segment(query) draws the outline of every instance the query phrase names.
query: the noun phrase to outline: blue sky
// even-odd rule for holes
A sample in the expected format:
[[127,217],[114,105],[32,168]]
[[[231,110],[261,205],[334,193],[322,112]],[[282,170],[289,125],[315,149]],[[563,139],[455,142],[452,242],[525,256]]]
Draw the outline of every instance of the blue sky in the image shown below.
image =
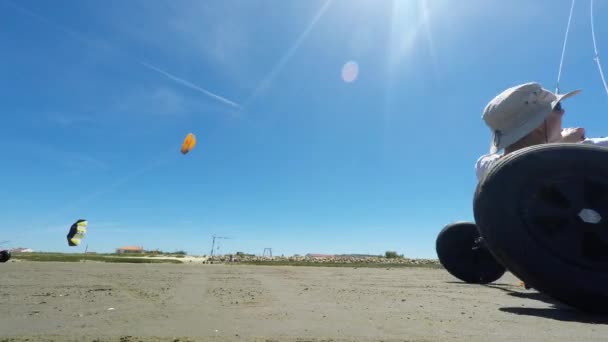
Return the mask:
[[[466,1],[380,1],[374,0],[212,1],[16,1],[0,0],[0,79],[1,105],[0,146],[3,162],[0,171],[0,240],[10,240],[9,246],[54,251],[108,251],[125,244],[200,254],[209,253],[213,233],[232,238],[221,241],[219,253],[242,251],[259,254],[269,246],[275,255],[301,253],[381,253],[392,249],[411,257],[435,257],[435,235],[450,221],[472,219],[472,196],[476,181],[472,164],[489,148],[489,133],[480,116],[487,102],[506,87],[534,80],[554,91],[571,1],[562,0]],[[581,88],[584,93],[566,102],[565,126],[585,126],[588,136],[602,136],[608,133],[608,103],[593,56],[588,1],[576,1],[560,83],[562,91]],[[595,5],[595,29],[600,57],[608,58],[608,4],[598,1]],[[80,217],[89,220],[89,231],[80,247],[69,248],[65,236],[70,225]],[[197,147],[185,156],[178,152],[183,138],[189,131],[197,135]],[[357,78],[351,83],[341,79],[342,67],[351,60],[358,64]]]

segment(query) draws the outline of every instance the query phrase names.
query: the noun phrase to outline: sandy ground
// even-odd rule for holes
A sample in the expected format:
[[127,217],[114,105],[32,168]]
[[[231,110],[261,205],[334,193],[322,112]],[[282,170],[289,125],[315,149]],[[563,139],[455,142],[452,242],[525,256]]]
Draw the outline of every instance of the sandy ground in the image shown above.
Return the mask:
[[17,262],[0,265],[0,341],[44,341],[48,340],[117,341],[163,340],[196,341],[328,341],[593,341],[605,340],[608,333],[608,317],[589,316],[559,305],[541,294],[515,286],[517,279],[508,274],[491,286],[463,284],[442,270],[418,268],[358,268],[210,265],[69,263]]

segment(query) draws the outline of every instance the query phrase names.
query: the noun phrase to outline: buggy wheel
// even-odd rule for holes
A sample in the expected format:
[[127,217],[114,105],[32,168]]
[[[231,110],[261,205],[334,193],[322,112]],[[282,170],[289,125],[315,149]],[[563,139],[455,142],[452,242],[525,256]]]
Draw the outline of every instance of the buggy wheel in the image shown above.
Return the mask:
[[436,240],[436,251],[439,258],[440,262],[449,273],[455,277],[467,283],[485,284],[493,282],[500,278],[506,271],[504,267],[499,263],[496,260],[485,246],[481,238],[476,225],[469,222],[457,222],[448,225],[442,229]]
[[474,215],[481,234],[495,257],[515,275],[534,288],[549,295],[566,304],[585,311],[608,313],[608,148],[579,144],[550,144],[530,147],[510,154],[498,161],[478,184],[474,199]]

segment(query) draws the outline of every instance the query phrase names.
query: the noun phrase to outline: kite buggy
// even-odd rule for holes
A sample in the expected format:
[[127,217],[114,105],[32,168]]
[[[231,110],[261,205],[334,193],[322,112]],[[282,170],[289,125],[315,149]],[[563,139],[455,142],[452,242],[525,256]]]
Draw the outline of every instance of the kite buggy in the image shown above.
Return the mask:
[[10,260],[11,256],[11,254],[9,250],[0,250],[0,263],[4,263]]
[[[0,263],[4,263],[10,260],[11,256],[10,250],[0,248]],[[2,241],[4,242],[0,242],[0,245],[7,242],[9,241]]]
[[451,275],[467,283],[484,284],[496,281],[508,270],[531,288],[548,295],[565,304],[583,311],[598,313],[608,313],[608,148],[583,144],[556,143],[528,147],[509,154],[497,161],[477,185],[474,195],[473,206],[475,222],[458,222],[447,225],[437,236],[436,249],[440,262]]

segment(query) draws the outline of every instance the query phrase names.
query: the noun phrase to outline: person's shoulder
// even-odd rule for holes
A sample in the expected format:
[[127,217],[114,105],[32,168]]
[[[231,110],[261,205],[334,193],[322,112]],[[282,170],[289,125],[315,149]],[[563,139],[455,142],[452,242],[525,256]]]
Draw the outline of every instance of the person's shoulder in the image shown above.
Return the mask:
[[479,157],[476,162],[475,165],[475,170],[478,181],[482,177],[493,163],[501,157],[501,155],[500,154],[492,153],[488,153],[490,154],[485,154]]
[[481,167],[485,165],[490,164],[497,160],[501,157],[501,155],[496,153],[489,153],[481,156],[477,159],[476,163],[476,167]]

